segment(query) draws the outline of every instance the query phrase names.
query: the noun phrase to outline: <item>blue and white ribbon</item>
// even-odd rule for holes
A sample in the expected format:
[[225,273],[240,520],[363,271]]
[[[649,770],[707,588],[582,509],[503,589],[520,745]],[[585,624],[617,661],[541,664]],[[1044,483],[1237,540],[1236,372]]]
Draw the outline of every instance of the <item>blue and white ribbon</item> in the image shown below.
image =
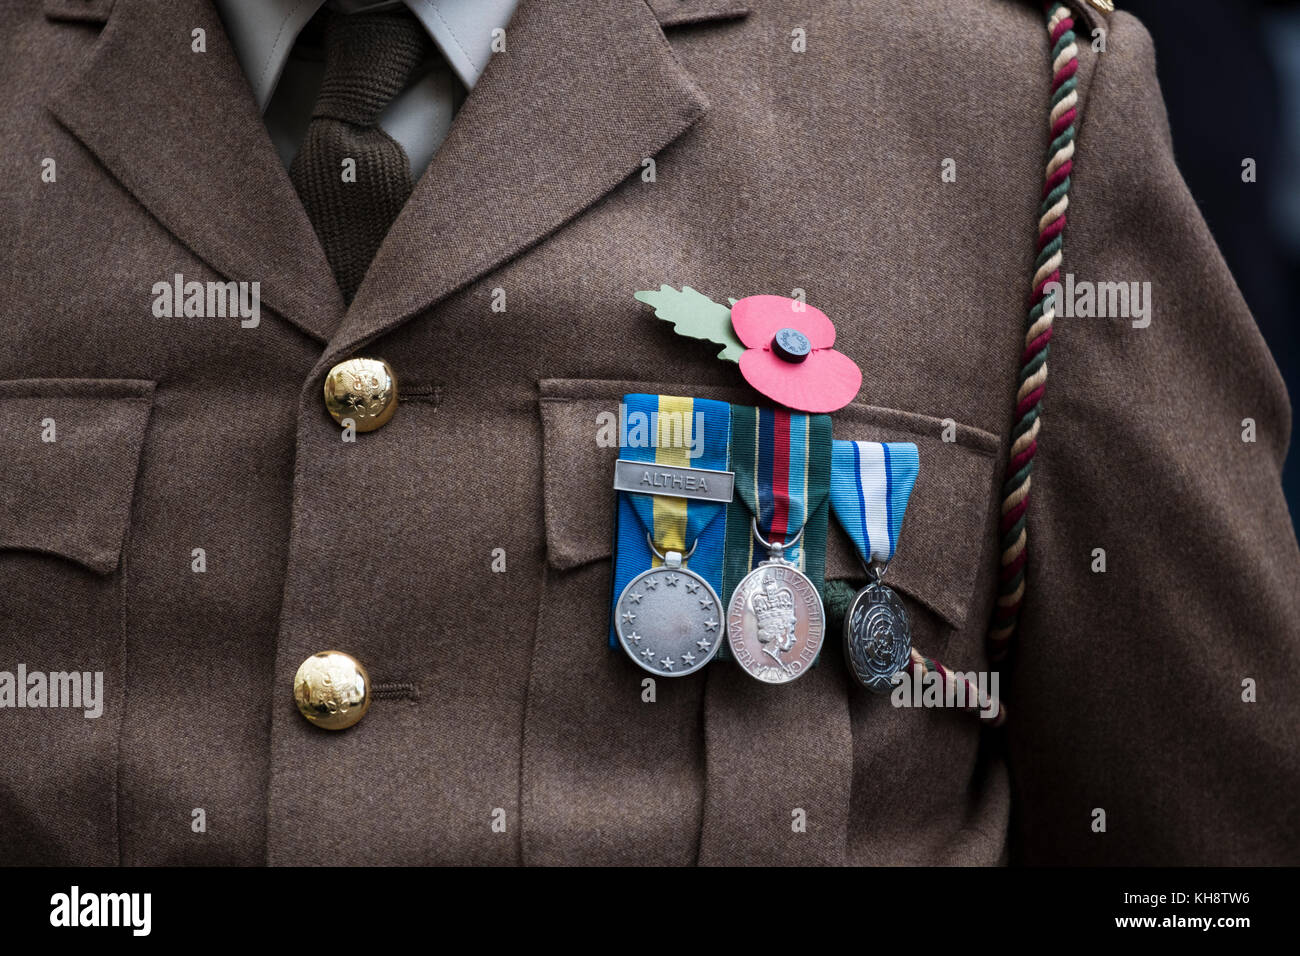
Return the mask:
[[856,546],[864,562],[888,562],[895,552],[905,512],[919,469],[919,457],[916,445],[912,443],[855,442],[835,440],[833,444],[830,499],[833,512]]

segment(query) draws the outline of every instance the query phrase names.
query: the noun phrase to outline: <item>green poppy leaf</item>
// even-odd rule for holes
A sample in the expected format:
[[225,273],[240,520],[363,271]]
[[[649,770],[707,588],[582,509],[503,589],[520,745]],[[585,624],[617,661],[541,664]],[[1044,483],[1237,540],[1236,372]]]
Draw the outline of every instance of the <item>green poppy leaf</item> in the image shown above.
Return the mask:
[[723,346],[717,358],[737,363],[745,347],[736,336],[731,325],[730,307],[712,300],[688,286],[683,286],[680,291],[665,284],[658,290],[637,291],[634,295],[636,299],[654,308],[657,317],[673,324],[676,333],[683,336],[708,341]]

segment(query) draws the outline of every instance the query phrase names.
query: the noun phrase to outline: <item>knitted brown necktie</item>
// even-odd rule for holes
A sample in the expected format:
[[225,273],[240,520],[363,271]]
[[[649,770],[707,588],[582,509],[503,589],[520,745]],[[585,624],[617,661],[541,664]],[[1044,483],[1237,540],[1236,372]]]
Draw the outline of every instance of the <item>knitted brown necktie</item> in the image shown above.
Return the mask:
[[431,49],[427,34],[413,16],[404,11],[397,13],[351,14],[329,13],[325,29],[325,73],[303,145],[290,166],[290,176],[326,254],[346,301],[350,303],[381,243],[413,189],[408,159],[402,147],[377,125],[381,112],[404,87]]

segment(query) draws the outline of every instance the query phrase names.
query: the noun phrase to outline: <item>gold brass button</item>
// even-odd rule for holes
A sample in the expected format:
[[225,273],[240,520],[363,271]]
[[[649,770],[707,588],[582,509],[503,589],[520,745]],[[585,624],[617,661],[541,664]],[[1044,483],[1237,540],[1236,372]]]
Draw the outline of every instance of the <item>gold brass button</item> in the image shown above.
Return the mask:
[[398,402],[398,389],[395,375],[388,363],[378,359],[352,358],[338,364],[331,369],[324,382],[324,397],[326,408],[335,421],[343,425],[350,418],[357,432],[368,432],[382,427],[394,416]]
[[330,730],[341,730],[355,725],[366,713],[372,700],[369,676],[363,665],[350,655],[340,651],[330,650],[315,654],[300,665],[294,680],[294,697],[299,710],[306,719],[317,726]]

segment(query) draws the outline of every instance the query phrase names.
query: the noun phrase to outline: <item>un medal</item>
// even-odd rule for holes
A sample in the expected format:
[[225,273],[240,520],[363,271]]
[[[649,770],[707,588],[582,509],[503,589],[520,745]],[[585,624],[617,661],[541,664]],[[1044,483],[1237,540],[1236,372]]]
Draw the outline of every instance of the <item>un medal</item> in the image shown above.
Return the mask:
[[814,663],[823,642],[826,615],[814,584],[793,565],[779,561],[769,561],[761,564],[741,581],[732,597],[727,620],[728,642],[734,657],[750,676],[767,683],[781,684],[796,680]]
[[724,626],[721,601],[705,578],[680,565],[680,555],[670,551],[665,565],[641,573],[626,586],[615,605],[615,628],[623,648],[639,666],[657,676],[674,677],[694,673],[710,661],[721,645]]
[[909,664],[911,650],[910,626],[903,603],[891,589],[874,581],[856,595],[845,617],[844,636],[846,659],[857,680],[873,692],[887,694],[892,690],[894,675]]

